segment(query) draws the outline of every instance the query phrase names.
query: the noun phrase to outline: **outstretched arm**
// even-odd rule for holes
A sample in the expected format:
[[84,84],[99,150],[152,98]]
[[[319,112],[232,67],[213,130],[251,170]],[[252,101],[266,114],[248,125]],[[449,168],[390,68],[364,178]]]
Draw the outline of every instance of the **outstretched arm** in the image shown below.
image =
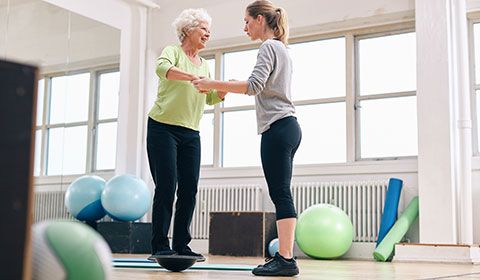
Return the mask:
[[199,77],[195,75],[185,72],[174,66],[173,66],[167,71],[166,75],[166,79],[171,80],[175,80],[192,81],[198,79],[199,79]]
[[209,90],[214,89],[223,92],[227,92],[245,94],[248,88],[248,81],[224,81],[212,80],[205,78],[195,80],[191,83],[200,91],[205,90]]

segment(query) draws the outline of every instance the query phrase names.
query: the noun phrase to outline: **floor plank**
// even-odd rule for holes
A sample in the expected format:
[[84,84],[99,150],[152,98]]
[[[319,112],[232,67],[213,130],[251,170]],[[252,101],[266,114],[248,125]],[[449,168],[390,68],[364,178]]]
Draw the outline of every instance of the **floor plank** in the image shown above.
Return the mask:
[[[402,280],[419,279],[425,280],[430,279],[480,279],[480,266],[468,264],[449,264],[427,263],[381,263],[373,261],[329,260],[299,259],[300,275],[295,279],[310,280],[321,280],[374,279],[398,279]],[[114,268],[112,279],[119,280],[128,280],[132,279],[145,280],[165,279],[168,280],[191,280],[195,279],[216,280],[265,279],[286,279],[283,277],[256,277],[248,271],[218,271],[188,270],[177,273],[154,269]],[[261,258],[242,257],[208,256],[206,263],[215,264],[233,264],[256,265],[264,262]],[[137,255],[115,254],[115,258],[125,257],[126,258],[146,258],[148,255]]]

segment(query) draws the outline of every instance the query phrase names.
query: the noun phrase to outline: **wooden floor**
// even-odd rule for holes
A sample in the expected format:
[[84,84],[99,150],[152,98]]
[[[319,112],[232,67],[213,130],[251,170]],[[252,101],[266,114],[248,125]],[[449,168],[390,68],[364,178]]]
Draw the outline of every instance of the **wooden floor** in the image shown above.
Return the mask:
[[[306,259],[299,259],[300,274],[295,279],[314,280],[379,279],[389,280],[394,279],[480,279],[480,265],[458,264],[418,263],[382,263],[371,261],[359,261],[341,260],[329,261]],[[176,273],[153,269],[114,268],[112,279],[119,280],[129,280],[133,279],[138,280],[152,279],[181,280],[185,279],[192,280],[210,280],[269,279],[285,279],[285,277],[257,277],[253,275],[248,271],[218,271],[188,270]],[[246,258],[215,256],[207,256],[206,263],[217,264],[233,264],[256,265],[263,263],[264,260],[260,258]],[[114,257],[145,258],[147,255],[123,255],[115,254]]]

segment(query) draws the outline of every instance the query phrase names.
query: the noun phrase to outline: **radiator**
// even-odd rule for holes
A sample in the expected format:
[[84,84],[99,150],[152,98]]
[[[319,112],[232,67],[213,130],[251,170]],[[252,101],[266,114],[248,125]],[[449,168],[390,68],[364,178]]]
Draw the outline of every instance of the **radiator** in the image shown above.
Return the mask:
[[[191,234],[193,239],[209,239],[209,216],[210,212],[239,211],[263,211],[263,198],[262,187],[259,185],[223,185],[221,186],[203,186],[199,187],[196,206],[193,217],[191,227]],[[173,224],[170,229],[170,236],[173,226]]]
[[[197,239],[208,239],[209,235],[209,214],[213,211],[262,211],[263,207],[263,200],[262,187],[259,185],[223,185],[221,186],[200,186],[197,195],[197,203],[192,220],[191,229],[192,238]],[[52,219],[74,219],[67,211],[64,202],[65,191],[49,191],[47,192],[35,192],[34,207],[34,222]],[[173,228],[173,223],[169,233],[170,238]],[[105,218],[101,220],[109,220],[109,218]]]
[[73,220],[74,218],[68,213],[66,208],[64,202],[65,191],[50,191],[46,192],[35,192],[34,197],[34,222],[38,222],[46,220],[55,219],[69,219]]
[[[353,182],[293,183],[292,192],[297,213],[301,212],[310,206],[321,203],[328,203],[343,209],[352,221],[354,229],[354,242],[376,242],[388,183],[384,180],[376,182]],[[209,239],[209,213],[215,211],[263,211],[263,198],[269,199],[263,187],[259,185],[224,185],[220,186],[201,186],[198,191],[197,202],[192,221],[191,234],[193,239]],[[51,219],[73,219],[64,206],[64,196],[65,192],[61,191],[35,192],[34,217],[35,222]],[[170,238],[173,228],[173,224],[170,228]]]
[[352,222],[354,230],[354,241],[359,242],[376,242],[382,214],[388,182],[386,181],[377,181],[373,182],[340,182],[308,183],[296,183],[292,185],[292,193],[297,213],[300,213],[311,205],[322,203],[326,203],[334,205],[342,209],[350,218]]

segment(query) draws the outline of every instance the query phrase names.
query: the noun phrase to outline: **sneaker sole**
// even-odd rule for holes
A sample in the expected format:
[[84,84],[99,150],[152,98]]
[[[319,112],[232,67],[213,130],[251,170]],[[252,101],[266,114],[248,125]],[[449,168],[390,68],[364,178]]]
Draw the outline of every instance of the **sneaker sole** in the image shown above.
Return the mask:
[[256,273],[252,271],[253,274],[257,276],[284,276],[289,277],[294,276],[299,274],[299,270],[297,269],[285,269],[283,270],[272,273],[273,272],[256,272]]

